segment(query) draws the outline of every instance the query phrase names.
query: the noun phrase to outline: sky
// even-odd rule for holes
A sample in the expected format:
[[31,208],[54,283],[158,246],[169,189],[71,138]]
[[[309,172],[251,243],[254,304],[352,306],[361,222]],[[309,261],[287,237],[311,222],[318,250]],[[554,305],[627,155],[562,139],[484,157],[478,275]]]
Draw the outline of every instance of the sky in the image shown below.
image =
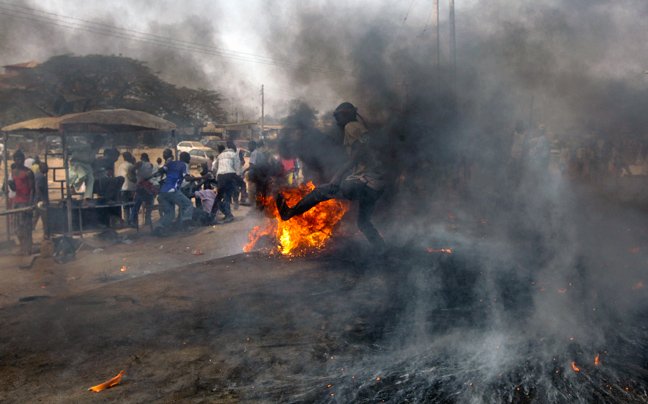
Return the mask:
[[[70,28],[66,23],[83,24],[83,20],[96,22],[132,31],[156,33],[160,36],[181,39],[187,43],[210,46],[216,48],[244,53],[243,58],[274,57],[267,49],[268,34],[293,33],[296,12],[319,13],[323,21],[330,19],[331,29],[336,29],[336,14],[358,14],[360,24],[367,16],[378,16],[393,27],[399,27],[396,38],[421,36],[421,42],[432,41],[432,1],[309,1],[306,5],[293,1],[253,0],[231,1],[192,1],[146,0],[105,2],[73,0],[47,0],[36,2],[5,0],[0,3],[0,13],[6,18],[12,18],[32,33],[20,38],[27,46],[16,45],[10,50],[5,49],[0,56],[0,64],[9,64],[32,60],[42,62],[52,56],[62,53],[86,54],[99,53],[119,54],[145,60],[167,80],[176,84],[220,90],[228,100],[230,110],[234,107],[260,114],[260,87],[264,84],[267,114],[281,114],[290,100],[296,98],[307,98],[315,107],[326,108],[342,98],[332,90],[314,93],[309,86],[292,82],[288,68],[198,52],[183,51],[166,63],[153,55],[169,49],[159,45],[143,43],[123,38],[116,38]],[[201,74],[182,72],[183,60],[195,62],[200,66]],[[44,29],[57,30],[61,34],[34,40],[33,33]],[[458,11],[475,2],[457,1]],[[447,15],[447,2],[441,1],[442,19]],[[46,24],[32,20],[34,14],[48,19]],[[281,62],[297,60],[288,55]],[[33,10],[41,10],[49,14],[38,13]]]
[[[406,92],[414,86],[412,66],[420,70],[433,69],[434,36],[432,0],[408,0],[304,1],[288,0],[194,1],[146,0],[101,2],[93,0],[0,0],[0,64],[5,65],[33,60],[42,62],[57,54],[111,54],[127,56],[145,61],[166,80],[176,85],[215,90],[224,94],[226,110],[239,110],[239,119],[253,119],[260,115],[260,89],[264,85],[266,115],[286,116],[292,99],[303,99],[321,113],[331,110],[343,100],[363,104],[372,101],[355,96],[361,88],[388,82],[393,93]],[[581,73],[592,79],[621,80],[628,87],[644,87],[648,78],[643,73],[648,67],[648,26],[644,23],[648,5],[644,0],[456,0],[457,46],[460,79],[470,81],[472,75],[479,80],[480,88],[502,86],[502,81],[511,78],[507,84],[530,93],[524,95],[526,105],[533,96],[537,107],[560,115],[584,113],[573,90],[567,91],[564,82]],[[441,63],[447,65],[449,59],[448,1],[440,0]],[[105,30],[119,29],[118,37],[105,35]],[[593,91],[590,80],[577,90]],[[141,33],[152,34],[144,39]]]

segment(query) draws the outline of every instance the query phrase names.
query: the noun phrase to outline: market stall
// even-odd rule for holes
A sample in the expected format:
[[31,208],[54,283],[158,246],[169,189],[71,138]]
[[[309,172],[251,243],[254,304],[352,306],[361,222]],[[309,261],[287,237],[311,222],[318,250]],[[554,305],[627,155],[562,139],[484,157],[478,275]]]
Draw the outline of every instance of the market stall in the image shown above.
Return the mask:
[[[78,234],[83,235],[84,231],[111,228],[111,217],[121,216],[122,208],[129,203],[105,204],[100,198],[95,205],[83,205],[70,188],[69,167],[70,140],[87,138],[99,134],[109,137],[117,134],[132,133],[136,134],[142,131],[154,131],[162,135],[170,132],[175,145],[175,136],[176,124],[145,112],[122,109],[99,110],[54,117],[39,118],[3,127],[5,145],[10,133],[25,133],[58,134],[61,139],[61,152],[63,164],[61,167],[51,167],[55,181],[61,185],[61,198],[50,202],[47,211],[49,220],[45,234]],[[5,182],[8,176],[8,151],[6,147],[4,152]]]

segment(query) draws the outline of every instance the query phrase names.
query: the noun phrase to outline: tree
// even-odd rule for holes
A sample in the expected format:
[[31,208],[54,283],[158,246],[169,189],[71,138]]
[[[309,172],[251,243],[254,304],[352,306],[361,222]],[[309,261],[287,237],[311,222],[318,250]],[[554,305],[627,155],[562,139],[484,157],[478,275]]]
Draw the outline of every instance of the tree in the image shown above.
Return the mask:
[[[60,55],[52,58],[37,67],[29,69],[6,82],[14,86],[13,90],[0,92],[0,122],[4,125],[27,119],[41,117],[46,113],[55,116],[92,110],[124,108],[143,111],[156,115],[173,122],[180,126],[200,126],[206,121],[225,122],[226,111],[220,107],[222,100],[220,93],[203,89],[199,90],[175,86],[162,80],[143,62],[134,59],[118,56],[90,55],[86,56]],[[11,105],[22,105],[21,110],[17,112]]]

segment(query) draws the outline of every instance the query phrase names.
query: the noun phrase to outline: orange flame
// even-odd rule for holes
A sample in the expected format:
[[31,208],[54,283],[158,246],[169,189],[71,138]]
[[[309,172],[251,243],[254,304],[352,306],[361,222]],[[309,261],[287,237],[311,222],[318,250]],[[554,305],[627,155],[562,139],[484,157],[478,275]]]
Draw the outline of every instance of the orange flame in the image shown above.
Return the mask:
[[[329,200],[321,203],[302,215],[294,217],[287,221],[282,221],[279,216],[274,197],[263,198],[263,203],[266,213],[270,220],[263,226],[256,226],[248,236],[248,241],[243,250],[248,253],[255,248],[261,237],[270,236],[281,254],[295,256],[313,248],[318,249],[324,248],[327,240],[331,237],[336,226],[348,210],[350,205],[349,201],[335,200]],[[310,182],[297,188],[283,188],[281,192],[289,206],[294,206],[304,196],[315,188],[314,183]],[[272,248],[270,253],[275,252]]]
[[575,365],[575,361],[573,361],[572,364],[573,369],[578,372],[581,370]]
[[121,269],[122,272],[126,271],[127,267],[125,266],[124,265]]
[[117,376],[104,383],[101,384],[90,388],[88,390],[92,392],[98,392],[102,391],[119,383],[120,383],[122,375],[126,372],[122,370]]
[[439,250],[431,248],[428,248],[425,250],[431,253],[437,253],[441,252],[446,253],[451,253],[453,252],[449,249],[441,249]]
[[598,366],[601,364],[600,359],[600,353],[597,353],[596,357],[595,358],[595,365]]

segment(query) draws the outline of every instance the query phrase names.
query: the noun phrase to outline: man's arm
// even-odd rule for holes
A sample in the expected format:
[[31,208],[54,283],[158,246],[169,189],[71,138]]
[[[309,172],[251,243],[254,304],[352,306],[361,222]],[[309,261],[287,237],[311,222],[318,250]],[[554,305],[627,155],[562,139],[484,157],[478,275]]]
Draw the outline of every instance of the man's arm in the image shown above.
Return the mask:
[[141,167],[142,163],[141,161],[140,161],[131,166],[127,173],[128,177],[136,180],[133,182],[137,182],[137,170]]
[[191,176],[189,172],[188,167],[185,167],[184,172],[184,180],[188,182],[193,182],[206,179],[209,178],[206,176],[202,176],[194,177],[196,176]]

